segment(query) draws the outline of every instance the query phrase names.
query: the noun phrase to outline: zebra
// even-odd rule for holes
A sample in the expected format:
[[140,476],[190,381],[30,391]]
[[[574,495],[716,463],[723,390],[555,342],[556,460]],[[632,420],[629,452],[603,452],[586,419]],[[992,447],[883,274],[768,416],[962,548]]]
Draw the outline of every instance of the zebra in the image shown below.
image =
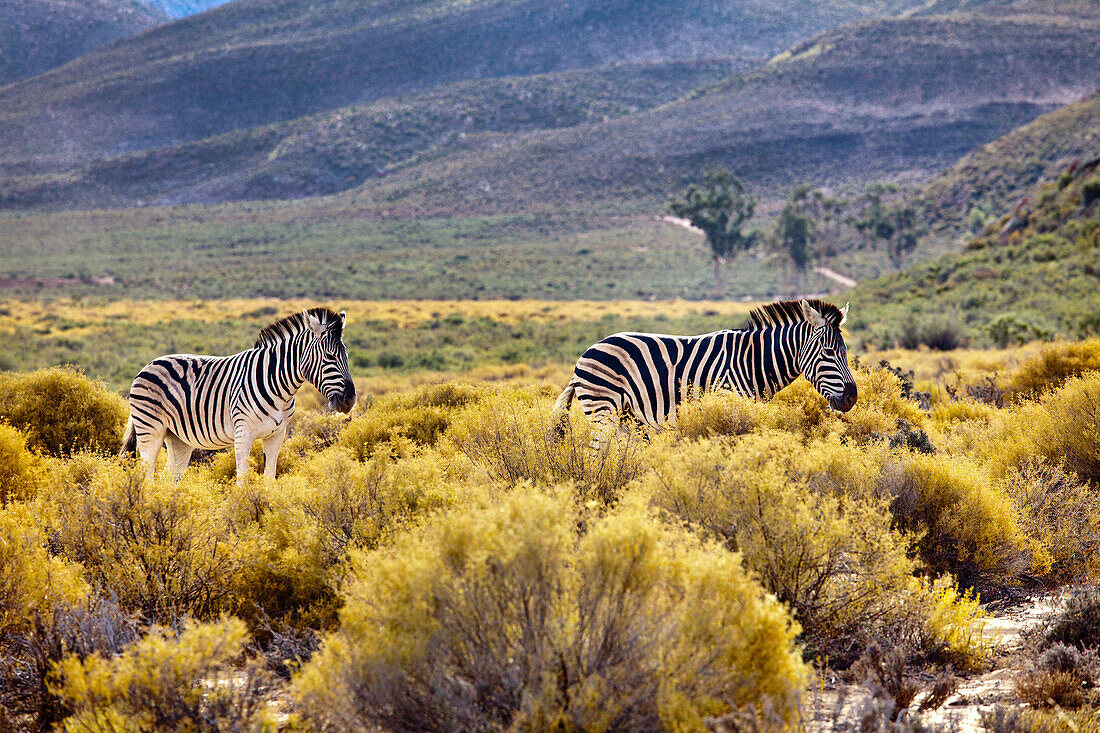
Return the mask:
[[849,305],[843,308],[816,299],[776,302],[751,310],[748,329],[725,330],[694,336],[681,336],[641,333],[616,333],[589,347],[577,361],[570,381],[553,406],[561,428],[575,395],[586,416],[601,428],[591,442],[596,449],[611,420],[627,412],[649,427],[658,428],[675,425],[677,406],[685,393],[727,388],[745,397],[769,398],[801,375],[807,378],[833,409],[847,413],[857,402],[857,388],[847,362],[847,350],[839,327],[845,322]]
[[189,462],[194,449],[235,448],[237,483],[243,482],[253,441],[261,439],[265,458],[264,476],[275,477],[277,455],[286,436],[287,425],[294,412],[295,394],[307,380],[326,396],[330,408],[348,414],[356,402],[355,386],[350,375],[346,348],[342,340],[347,315],[324,308],[310,308],[272,323],[259,332],[253,348],[230,356],[175,354],[156,358],[142,369],[132,383],[129,398],[129,415],[120,455],[140,456],[152,480],[160,448],[167,443],[167,465],[173,479],[178,481]]

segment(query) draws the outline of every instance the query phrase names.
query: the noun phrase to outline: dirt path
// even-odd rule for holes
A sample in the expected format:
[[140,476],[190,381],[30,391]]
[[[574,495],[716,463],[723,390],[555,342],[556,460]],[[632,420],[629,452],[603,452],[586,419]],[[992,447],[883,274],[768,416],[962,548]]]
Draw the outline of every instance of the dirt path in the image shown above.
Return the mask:
[[[994,670],[961,679],[958,689],[939,709],[918,715],[926,727],[967,733],[979,733],[985,730],[981,724],[981,715],[992,711],[998,704],[1021,705],[1013,693],[1013,683],[1022,661],[1018,653],[1023,633],[1057,612],[1066,598],[1061,593],[1034,597],[1025,603],[1002,612],[992,612],[982,631],[984,637],[994,644]],[[837,683],[825,685],[815,696],[806,725],[808,731],[834,733],[859,730],[861,714],[872,700],[864,685]],[[922,680],[922,690],[908,709],[911,721],[918,716],[917,709],[931,685],[931,680]]]
[[[829,268],[817,266],[813,268],[815,272],[845,287],[849,288],[854,287],[858,284],[856,280],[843,275]],[[705,234],[702,230],[692,225],[689,220],[668,215],[658,217],[658,220],[673,224],[681,227],[700,235]]]

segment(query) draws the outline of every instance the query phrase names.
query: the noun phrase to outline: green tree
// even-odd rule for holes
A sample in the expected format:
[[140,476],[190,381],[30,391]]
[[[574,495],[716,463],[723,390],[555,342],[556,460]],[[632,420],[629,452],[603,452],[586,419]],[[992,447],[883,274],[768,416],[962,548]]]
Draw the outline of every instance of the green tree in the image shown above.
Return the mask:
[[793,265],[796,278],[796,289],[801,290],[813,260],[812,243],[814,235],[814,220],[800,208],[796,201],[790,201],[785,206],[776,221],[774,248]]
[[870,186],[864,196],[865,204],[860,212],[852,217],[851,223],[867,241],[871,247],[883,246],[895,267],[899,268],[905,256],[915,249],[920,234],[917,209],[913,205],[903,202],[891,205],[883,200],[885,194],[893,192],[893,188],[880,185]]
[[703,183],[690,185],[683,200],[671,200],[669,207],[673,214],[690,221],[692,225],[703,231],[712,252],[714,267],[716,300],[721,294],[721,262],[734,259],[736,255],[751,248],[757,239],[755,233],[742,233],[742,224],[753,216],[756,203],[747,193],[741,180],[722,169],[707,169]]

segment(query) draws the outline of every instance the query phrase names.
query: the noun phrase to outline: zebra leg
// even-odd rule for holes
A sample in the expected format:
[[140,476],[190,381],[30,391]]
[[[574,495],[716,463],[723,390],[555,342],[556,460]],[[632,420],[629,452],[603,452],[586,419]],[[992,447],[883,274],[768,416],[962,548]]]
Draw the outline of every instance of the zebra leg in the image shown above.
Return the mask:
[[173,481],[179,481],[191,458],[194,448],[170,433],[166,434],[167,454],[167,462],[169,471]]
[[245,477],[248,473],[249,466],[248,465],[251,447],[254,440],[253,433],[242,422],[238,422],[235,427],[234,446],[236,465],[237,485],[243,484]]
[[137,450],[142,462],[146,469],[146,476],[148,481],[152,481],[155,475],[158,455],[165,441],[167,431],[163,427],[159,433],[138,425],[135,425]]
[[274,479],[276,475],[277,458],[282,445],[286,436],[286,422],[273,434],[263,439],[262,443],[265,460],[265,467],[264,474],[266,478]]

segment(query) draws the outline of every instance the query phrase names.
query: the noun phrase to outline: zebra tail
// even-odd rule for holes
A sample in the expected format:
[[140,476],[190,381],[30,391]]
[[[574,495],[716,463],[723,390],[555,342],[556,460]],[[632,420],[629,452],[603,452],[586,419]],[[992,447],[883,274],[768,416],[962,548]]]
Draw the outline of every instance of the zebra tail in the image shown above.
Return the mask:
[[555,436],[560,439],[565,437],[569,408],[574,397],[576,386],[572,379],[558,398],[554,405],[552,412],[552,416],[556,417],[553,428]]
[[132,417],[128,419],[124,434],[122,446],[119,453],[120,457],[130,455],[135,457],[138,455],[137,446],[136,429]]

